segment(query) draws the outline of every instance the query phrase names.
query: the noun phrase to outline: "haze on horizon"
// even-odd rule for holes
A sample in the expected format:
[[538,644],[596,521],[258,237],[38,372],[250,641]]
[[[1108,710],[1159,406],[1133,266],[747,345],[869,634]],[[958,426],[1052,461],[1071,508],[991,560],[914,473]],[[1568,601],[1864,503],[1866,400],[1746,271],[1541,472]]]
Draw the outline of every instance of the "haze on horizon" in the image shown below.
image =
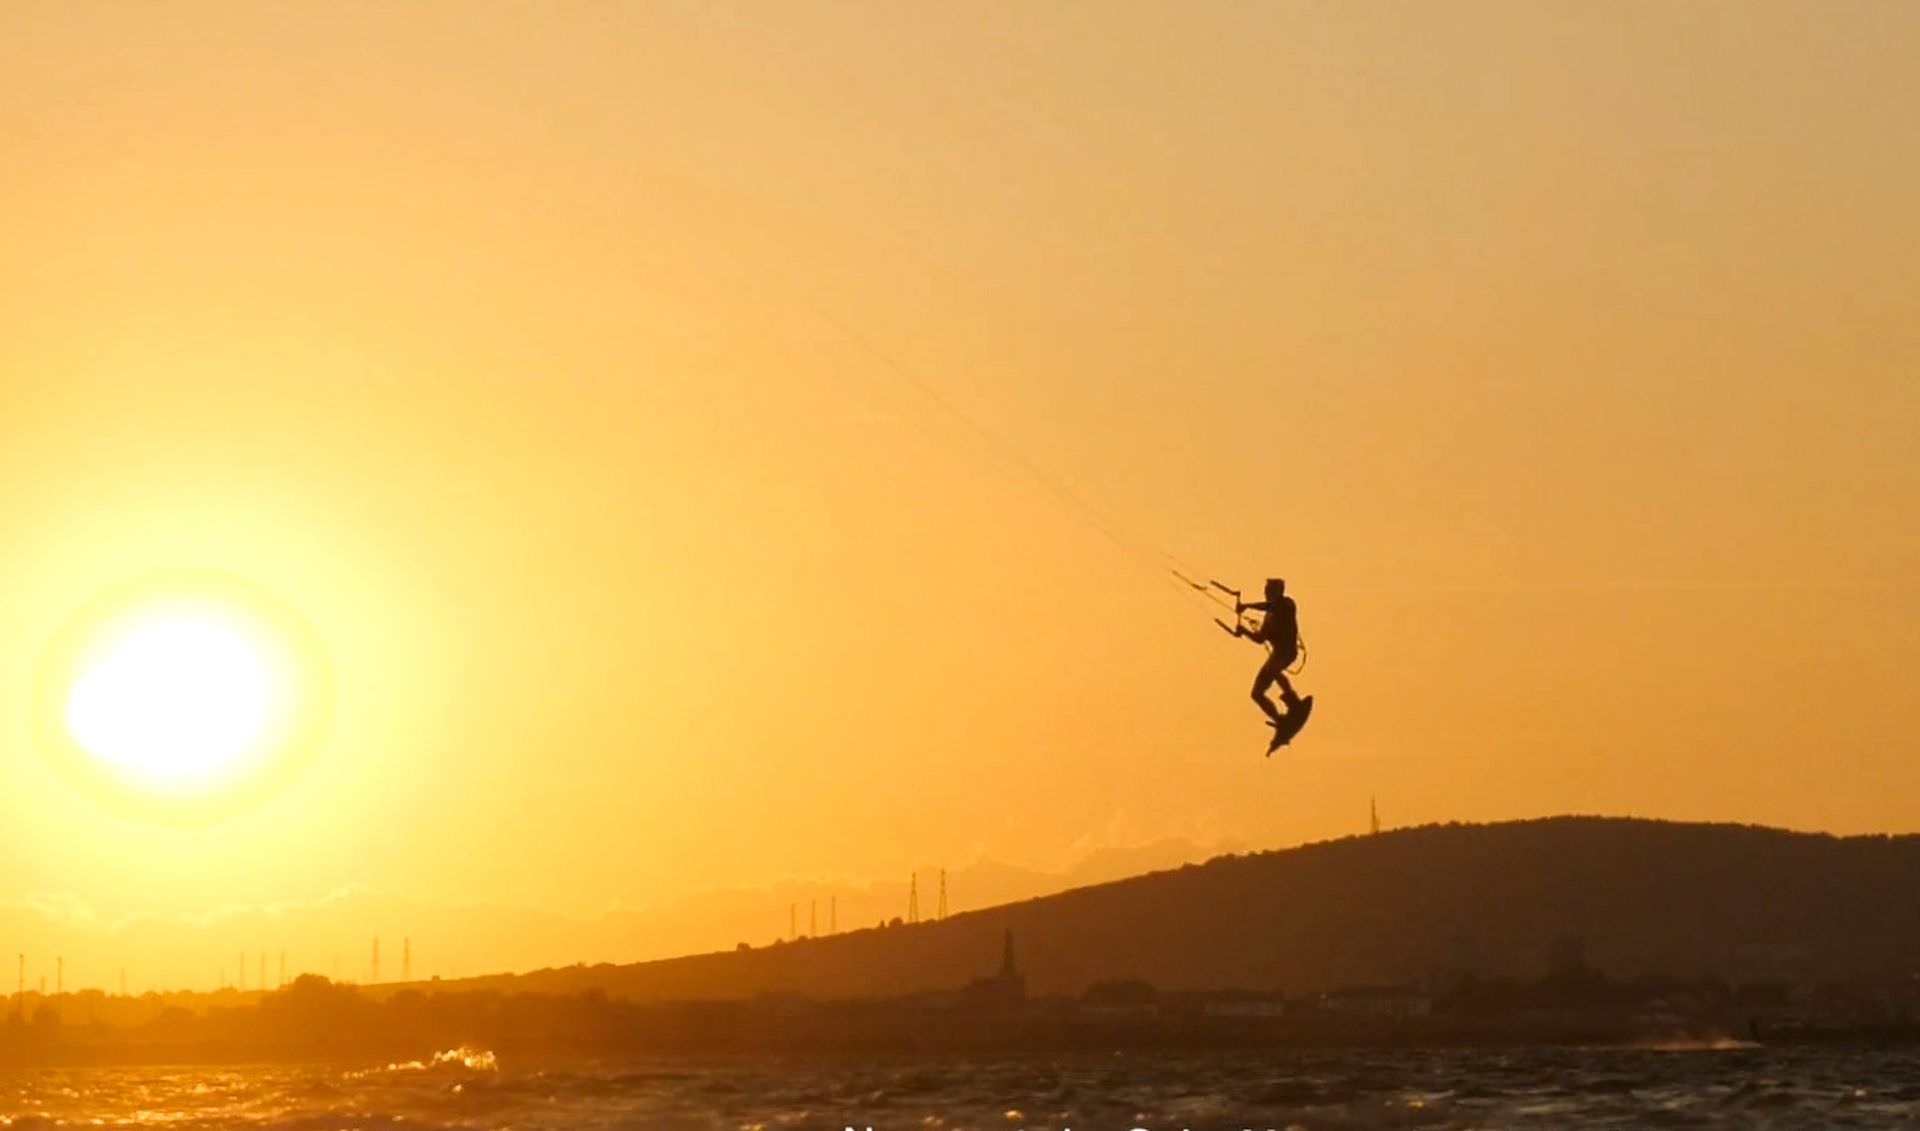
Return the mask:
[[[1362,829],[1371,796],[1395,824],[1595,811],[1856,832],[1915,831],[1920,650],[1920,211],[1920,10],[1908,5],[984,5],[980,6],[419,3],[346,7],[15,3],[0,11],[0,618],[0,714],[21,719],[49,641],[98,593],[162,569],[228,570],[296,607],[328,645],[336,696],[325,744],[291,787],[223,823],[183,830],[120,817],[58,778],[21,724],[2,737],[0,906],[82,908],[86,921],[318,902],[350,884],[406,899],[577,915],[807,876],[861,882],[988,858],[1052,872],[1101,847],[1299,843]],[[1246,686],[1257,662],[1155,571],[1161,551],[1249,587],[1278,572],[1299,598],[1318,713],[1298,745],[1269,763]],[[1110,519],[1127,552],[1046,485],[1055,482]]]

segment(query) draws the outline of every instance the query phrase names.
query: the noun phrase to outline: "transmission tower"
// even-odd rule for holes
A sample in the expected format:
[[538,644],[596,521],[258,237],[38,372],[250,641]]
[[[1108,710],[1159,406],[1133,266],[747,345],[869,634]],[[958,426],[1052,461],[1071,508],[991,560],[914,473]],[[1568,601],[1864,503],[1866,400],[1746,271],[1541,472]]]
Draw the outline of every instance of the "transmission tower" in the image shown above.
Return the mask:
[[917,890],[917,872],[910,876],[910,885],[907,920],[910,924],[919,922],[919,910]]
[[1381,830],[1376,799],[1370,798],[1370,831],[1372,835],[1378,835]]
[[947,877],[946,870],[942,868],[939,875],[939,888],[936,918],[942,920],[947,917],[948,911],[947,884]]

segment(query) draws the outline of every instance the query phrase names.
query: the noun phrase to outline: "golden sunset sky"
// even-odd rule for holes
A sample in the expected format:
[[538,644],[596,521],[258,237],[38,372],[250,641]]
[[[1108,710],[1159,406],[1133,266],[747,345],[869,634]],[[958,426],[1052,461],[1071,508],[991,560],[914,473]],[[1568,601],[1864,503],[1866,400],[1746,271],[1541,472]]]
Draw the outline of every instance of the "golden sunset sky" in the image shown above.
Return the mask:
[[[426,1],[402,4],[12,2],[0,9],[0,795],[0,905],[81,907],[87,923],[323,900],[346,885],[448,905],[482,902],[574,916],[796,877],[881,878],[984,858],[1055,870],[1092,850],[1171,840],[1276,847],[1363,830],[1371,796],[1392,824],[1602,812],[1858,832],[1920,829],[1920,446],[1920,7],[1908,4],[556,4]],[[203,828],[151,825],[106,808],[56,774],[24,720],[51,640],[102,591],[174,568],[222,570],[274,593],[324,640],[335,691],[328,732],[305,773],[262,804]],[[1250,589],[1279,573],[1300,601],[1315,722],[1273,761],[1246,689],[1258,660],[1161,574],[1164,553]]]

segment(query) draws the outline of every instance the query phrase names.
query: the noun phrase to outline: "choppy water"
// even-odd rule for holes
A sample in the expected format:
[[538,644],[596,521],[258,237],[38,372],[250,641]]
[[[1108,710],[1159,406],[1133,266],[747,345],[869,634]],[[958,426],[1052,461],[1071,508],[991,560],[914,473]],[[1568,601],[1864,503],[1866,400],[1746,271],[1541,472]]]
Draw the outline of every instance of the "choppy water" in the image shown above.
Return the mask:
[[1920,1125],[1920,1049],[1725,1049],[1284,1051],[1254,1055],[905,1062],[779,1061],[517,1064],[466,1050],[383,1067],[105,1068],[0,1071],[0,1128],[98,1127],[352,1129],[377,1128],[625,1128],[691,1131],[800,1128],[955,1129],[1075,1128],[1084,1131],[1273,1128],[1888,1128]]

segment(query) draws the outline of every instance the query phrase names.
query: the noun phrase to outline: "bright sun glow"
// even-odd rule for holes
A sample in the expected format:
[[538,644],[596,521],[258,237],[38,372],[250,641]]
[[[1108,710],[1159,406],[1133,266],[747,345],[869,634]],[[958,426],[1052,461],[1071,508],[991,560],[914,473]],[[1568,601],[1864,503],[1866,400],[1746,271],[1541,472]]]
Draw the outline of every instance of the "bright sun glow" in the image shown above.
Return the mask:
[[206,616],[179,615],[135,626],[102,650],[75,679],[65,703],[65,721],[74,740],[85,751],[122,774],[158,784],[184,786],[212,779],[258,752],[269,731],[280,694],[271,664],[245,630]]
[[325,643],[298,612],[270,591],[236,576],[199,568],[153,572],[107,591],[75,612],[44,653],[33,696],[33,730],[55,769],[80,791],[124,815],[161,824],[202,825],[225,819],[267,799],[292,783],[321,748],[334,697]]

